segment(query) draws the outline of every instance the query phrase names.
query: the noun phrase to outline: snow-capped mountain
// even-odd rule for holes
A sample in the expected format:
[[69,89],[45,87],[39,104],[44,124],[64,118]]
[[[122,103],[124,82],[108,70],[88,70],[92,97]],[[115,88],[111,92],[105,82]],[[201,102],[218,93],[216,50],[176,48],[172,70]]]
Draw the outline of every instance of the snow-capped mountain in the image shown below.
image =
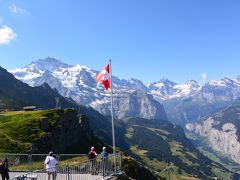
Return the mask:
[[164,102],[164,106],[167,113],[169,119],[183,125],[190,122],[193,122],[205,116],[211,115],[213,113],[229,105],[234,101],[240,97],[240,85],[239,80],[227,78],[225,77],[224,79],[211,81],[200,87],[197,85],[192,86],[192,93],[186,96],[179,98],[173,98],[169,100]]
[[168,78],[164,78],[159,81],[155,83],[151,83],[147,85],[151,94],[155,96],[158,99],[166,100],[180,97],[184,97],[196,94],[198,92],[201,90],[201,87],[196,81],[192,80],[187,81],[185,84],[178,84],[167,79]]
[[[87,67],[78,64],[74,66],[65,64],[58,60],[50,57],[44,59],[40,59],[36,61],[31,63],[23,68],[17,68],[10,71],[16,78],[21,80],[27,83],[32,86],[36,86],[40,85],[44,82],[53,83],[52,87],[57,89],[61,89],[64,96],[69,96],[69,93],[74,92],[80,90],[96,91],[96,83],[94,79],[98,71],[93,70]],[[117,77],[113,76],[113,86],[117,89],[135,89],[143,91],[151,94],[163,100],[176,97],[181,97],[189,95],[198,90],[201,89],[200,85],[195,81],[189,81],[184,84],[180,85],[165,78],[164,78],[157,82],[151,83],[146,85],[141,81],[137,79],[130,78],[129,80],[121,79]],[[77,102],[87,103],[84,101],[80,101],[81,97]]]
[[191,96],[196,94],[197,93],[201,90],[201,86],[195,81],[194,80],[190,80],[188,81],[184,84],[180,85],[175,85],[174,87],[175,93],[169,98],[181,97],[188,96],[192,95]]
[[[62,96],[71,98],[81,104],[87,105],[91,106],[100,112],[109,115],[110,113],[110,92],[105,92],[103,86],[97,84],[94,78],[95,78],[98,72],[87,67],[78,64],[74,66],[65,64],[54,58],[47,58],[45,59],[40,59],[30,64],[23,68],[18,68],[11,71],[16,78],[32,86],[38,86],[44,83],[48,83],[52,88],[56,88]],[[146,93],[147,87],[138,79],[123,80],[113,76],[114,96],[114,101],[115,117],[122,118],[128,116],[134,116],[152,119],[166,119],[166,115],[163,106],[150,95]]]
[[213,102],[218,96],[218,100],[221,100],[226,101],[236,99],[239,97],[240,97],[240,81],[236,79],[231,79],[226,77],[222,79],[217,81],[215,80],[209,82],[204,85],[201,90],[199,94],[200,98],[204,98],[209,100],[210,103],[213,99]]
[[[120,118],[127,116],[134,116],[148,118],[165,118],[166,116],[160,103],[164,103],[169,119],[175,122],[188,122],[209,114],[204,113],[206,108],[208,113],[214,112],[229,102],[239,97],[240,97],[240,78],[235,79],[225,78],[218,80],[211,81],[202,86],[192,79],[183,84],[178,84],[169,80],[166,78],[161,79],[157,82],[145,84],[139,80],[131,78],[130,80],[123,79],[113,76],[114,96],[115,102],[114,100],[115,115]],[[88,67],[77,64],[78,65],[68,65],[56,59],[48,57],[48,58],[35,61],[23,68],[18,68],[14,70],[10,71],[18,79],[32,86],[38,86],[44,83],[48,83],[52,88],[56,88],[62,96],[71,98],[77,102],[82,104],[91,106],[104,114],[110,114],[110,109],[109,105],[110,99],[110,94],[105,92],[103,86],[97,85],[94,79],[99,72]],[[193,106],[197,109],[192,109]]]
[[171,96],[175,93],[174,89],[174,86],[178,85],[177,84],[177,83],[171,81],[166,78],[163,78],[161,79],[157,82],[152,83],[148,84],[147,85],[148,88],[151,93],[152,94],[160,98],[164,99],[169,96]]

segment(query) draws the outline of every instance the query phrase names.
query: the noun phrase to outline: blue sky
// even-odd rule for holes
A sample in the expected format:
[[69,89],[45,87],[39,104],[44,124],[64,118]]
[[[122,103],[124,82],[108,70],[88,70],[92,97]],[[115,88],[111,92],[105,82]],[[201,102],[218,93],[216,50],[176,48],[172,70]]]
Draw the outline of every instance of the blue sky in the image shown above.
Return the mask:
[[121,78],[136,78],[146,82],[158,81],[162,76],[179,83],[182,83],[190,79],[194,79],[202,83],[204,79],[219,79],[226,76],[233,78],[240,74],[240,0],[234,0],[111,0],[44,0],[38,1],[20,0],[0,0],[0,65],[7,69],[22,67],[37,59],[50,56],[55,57],[69,64],[78,64],[86,65],[93,69],[100,70],[108,63],[108,59],[112,58],[113,68],[113,74]]

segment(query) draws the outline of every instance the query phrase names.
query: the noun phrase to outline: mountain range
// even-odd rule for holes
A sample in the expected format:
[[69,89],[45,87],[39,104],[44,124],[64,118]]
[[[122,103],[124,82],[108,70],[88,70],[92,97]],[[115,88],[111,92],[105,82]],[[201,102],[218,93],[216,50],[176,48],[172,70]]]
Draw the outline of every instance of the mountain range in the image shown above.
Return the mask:
[[[197,177],[220,176],[218,171],[222,171],[225,177],[230,177],[231,173],[219,164],[214,162],[216,157],[221,159],[217,161],[228,166],[232,164],[230,168],[234,172],[238,170],[232,162],[239,163],[240,131],[239,116],[240,78],[232,79],[226,77],[220,80],[216,80],[210,81],[203,85],[199,84],[195,80],[190,80],[183,84],[178,84],[165,78],[163,78],[156,82],[145,84],[139,80],[135,79],[126,80],[113,76],[114,96],[114,110],[116,119],[116,140],[118,147],[122,148],[133,157],[158,171],[163,169],[162,165],[169,161],[176,166],[175,173],[183,172],[189,175],[192,171]],[[104,90],[103,86],[96,83],[94,78],[99,72],[83,65],[68,65],[54,58],[38,59],[23,68],[19,68],[9,71],[13,74],[8,73],[5,69],[0,68],[0,109],[13,109],[20,110],[24,106],[35,105],[39,109],[43,109],[56,108],[56,101],[59,100],[62,108],[69,107],[73,107],[77,109],[78,113],[86,115],[89,120],[88,138],[92,132],[99,139],[99,143],[111,144],[111,138],[109,132],[111,125],[108,115],[110,115],[110,92]],[[176,124],[181,125],[192,137],[196,137],[197,140],[193,139],[194,144],[199,150],[210,158],[209,160],[199,152],[185,136],[182,128]],[[57,147],[60,149],[68,151],[77,147],[71,143],[66,147]],[[204,163],[208,164],[210,171],[204,168]],[[213,157],[208,155],[213,152],[217,155]],[[173,124],[166,122],[167,119],[175,123]],[[48,148],[54,143],[49,141]],[[90,137],[88,143],[93,142]],[[4,136],[9,138],[11,134]],[[0,130],[5,133],[4,129]],[[220,158],[223,155],[224,159]]]
[[[240,96],[240,82],[239,78],[233,79],[226,77],[220,80],[212,80],[203,85],[200,84],[193,80],[190,80],[183,84],[178,84],[167,79],[168,78],[163,78],[156,82],[145,84],[140,80],[131,78],[127,80],[113,76],[112,80],[114,89],[114,116],[120,119],[126,117],[138,117],[150,119],[165,119],[166,115],[170,121],[185,126],[186,123],[193,122],[200,118],[213,113],[229,105]],[[44,59],[40,59],[31,63],[23,68],[19,68],[9,71],[18,79],[32,86],[38,86],[44,83],[48,83],[51,87],[56,89],[62,96],[70,98],[80,104],[93,107],[93,108],[106,115],[110,115],[110,92],[105,92],[101,85],[97,85],[94,79],[99,72],[88,67],[77,64],[78,65],[69,65],[50,57]]]
[[[4,69],[0,67],[0,74],[1,78],[0,85],[0,109],[6,106],[4,99],[10,98],[13,102],[12,106],[15,106],[16,102],[20,102],[24,105],[35,105],[42,109],[55,108],[55,97],[59,98],[63,107],[74,107],[74,109],[59,109],[34,111],[30,112],[17,111],[15,112],[1,113],[0,120],[0,128],[1,142],[4,146],[0,148],[0,152],[21,152],[25,153],[32,147],[33,152],[47,152],[52,149],[58,152],[71,152],[75,153],[80,151],[87,152],[93,144],[99,149],[105,144],[111,144],[111,138],[109,130],[111,129],[111,120],[92,108],[79,105],[70,99],[62,97],[56,90],[50,88],[47,84],[37,87],[32,87],[16,79]],[[173,173],[172,177],[185,178],[195,178],[208,179],[216,176],[229,178],[236,175],[221,165],[202,155],[185,136],[183,129],[179,126],[166,121],[166,119],[147,119],[135,117],[130,119],[130,117],[115,121],[116,135],[117,146],[142,163],[154,169],[155,172],[159,174],[159,177],[166,177],[167,173],[163,171],[167,163],[172,163]],[[85,120],[79,119],[78,115],[83,116]],[[9,101],[5,102],[10,107]],[[108,149],[112,148],[108,145]]]

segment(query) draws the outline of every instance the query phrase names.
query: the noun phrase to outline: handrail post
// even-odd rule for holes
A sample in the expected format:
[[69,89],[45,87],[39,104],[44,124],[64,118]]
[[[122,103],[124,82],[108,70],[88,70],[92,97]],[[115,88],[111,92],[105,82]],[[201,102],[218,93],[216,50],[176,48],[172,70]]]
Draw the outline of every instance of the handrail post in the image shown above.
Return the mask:
[[32,164],[32,154],[30,154],[32,153],[28,154],[28,160],[29,168],[32,172],[33,169]]
[[66,168],[67,168],[67,180],[70,180],[70,166],[68,164]]
[[122,172],[122,152],[120,152],[120,169]]

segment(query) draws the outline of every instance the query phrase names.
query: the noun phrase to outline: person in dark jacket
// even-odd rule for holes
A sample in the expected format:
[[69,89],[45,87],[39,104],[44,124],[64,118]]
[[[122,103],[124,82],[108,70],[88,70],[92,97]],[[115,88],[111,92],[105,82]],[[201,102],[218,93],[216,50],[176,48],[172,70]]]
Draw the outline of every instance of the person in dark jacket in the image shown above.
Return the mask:
[[9,180],[9,173],[8,164],[8,160],[6,157],[0,164],[0,171],[2,179],[2,180],[6,180],[4,179]]
[[96,169],[96,161],[97,155],[96,151],[94,147],[91,147],[91,151],[89,151],[88,155],[88,159],[89,157],[91,168],[90,166],[91,172],[92,175],[97,174]]

